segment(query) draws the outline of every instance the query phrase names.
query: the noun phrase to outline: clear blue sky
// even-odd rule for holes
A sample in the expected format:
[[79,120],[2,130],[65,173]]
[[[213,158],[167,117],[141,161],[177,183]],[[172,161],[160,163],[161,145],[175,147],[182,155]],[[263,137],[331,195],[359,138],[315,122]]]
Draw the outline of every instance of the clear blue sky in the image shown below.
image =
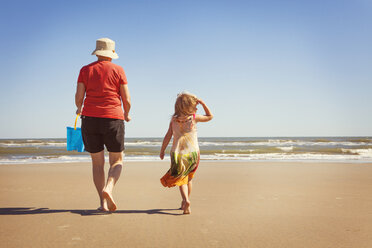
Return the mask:
[[3,2],[0,12],[2,58],[0,62],[0,138],[32,138],[65,137],[65,127],[73,125],[75,115],[74,94],[79,71],[81,67],[96,60],[90,53],[95,49],[95,39],[106,37],[116,40],[116,50],[120,58],[114,62],[122,66],[126,72],[132,97],[132,121],[126,125],[126,137],[160,137],[165,134],[177,92],[184,90],[193,92],[207,103],[215,116],[212,122],[199,124],[199,136],[372,136],[372,2],[368,0],[332,1],[323,0],[303,1],[237,1],[233,0],[193,1],[153,1],[149,0],[117,1],[21,1]]

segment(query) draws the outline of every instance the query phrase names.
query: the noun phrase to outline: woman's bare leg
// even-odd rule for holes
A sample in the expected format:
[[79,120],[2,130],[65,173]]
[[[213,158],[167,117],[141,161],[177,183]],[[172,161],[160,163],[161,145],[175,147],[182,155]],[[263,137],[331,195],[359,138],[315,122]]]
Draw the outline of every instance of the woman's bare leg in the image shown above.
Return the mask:
[[105,182],[104,163],[105,163],[104,158],[104,151],[100,151],[102,152],[94,153],[90,153],[92,161],[93,180],[96,188],[99,195],[100,201],[100,205],[99,209],[104,211],[108,211],[107,204],[102,195],[102,192],[105,186]]
[[121,152],[109,152],[109,157],[110,167],[107,180],[106,185],[104,188],[102,193],[103,197],[107,202],[108,209],[111,211],[115,211],[117,208],[112,195],[114,186],[118,180],[120,176],[122,170],[123,162],[123,153]]

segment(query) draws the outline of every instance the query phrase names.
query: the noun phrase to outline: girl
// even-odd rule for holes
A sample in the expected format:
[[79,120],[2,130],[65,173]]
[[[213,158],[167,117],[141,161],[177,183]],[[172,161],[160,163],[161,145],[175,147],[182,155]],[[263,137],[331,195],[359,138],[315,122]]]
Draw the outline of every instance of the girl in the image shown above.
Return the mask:
[[[164,156],[164,152],[173,135],[173,143],[170,154],[171,162],[171,167],[167,172],[160,180],[164,187],[170,187],[179,186],[182,199],[181,209],[184,210],[183,214],[191,214],[189,197],[192,189],[192,183],[191,181],[198,166],[200,157],[197,135],[196,122],[206,122],[211,120],[213,116],[206,104],[202,100],[197,98],[196,96],[186,92],[183,92],[177,96],[175,107],[175,112],[172,117],[168,130],[163,141],[160,153],[160,157],[163,161]],[[196,115],[197,108],[195,107],[199,104],[201,104],[205,111],[205,115]]]

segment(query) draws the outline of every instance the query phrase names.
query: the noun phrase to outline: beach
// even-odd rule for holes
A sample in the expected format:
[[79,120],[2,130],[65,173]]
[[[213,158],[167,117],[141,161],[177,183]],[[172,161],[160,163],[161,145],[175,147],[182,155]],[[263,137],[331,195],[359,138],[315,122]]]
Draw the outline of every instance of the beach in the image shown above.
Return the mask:
[[98,196],[93,183],[90,163],[57,163],[0,165],[0,247],[259,247],[338,247],[372,247],[372,163],[284,162],[256,162],[202,161],[193,180],[194,186],[191,198],[191,215],[182,215],[180,208],[181,199],[178,188],[164,188],[158,180],[169,169],[169,162],[126,162],[121,176],[114,190],[114,196],[119,209],[115,213],[103,214],[95,210],[98,206]]

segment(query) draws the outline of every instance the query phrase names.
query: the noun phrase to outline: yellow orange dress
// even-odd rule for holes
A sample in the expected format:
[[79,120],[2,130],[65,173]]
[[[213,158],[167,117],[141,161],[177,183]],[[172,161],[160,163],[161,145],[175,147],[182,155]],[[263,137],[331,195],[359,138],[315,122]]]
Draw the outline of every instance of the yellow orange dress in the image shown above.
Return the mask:
[[194,176],[195,171],[198,167],[200,159],[200,153],[198,144],[196,123],[195,120],[195,115],[191,115],[186,117],[172,117],[171,123],[173,134],[173,142],[170,154],[171,162],[171,167],[167,172],[160,180],[164,187],[169,187],[180,186],[188,183]]

